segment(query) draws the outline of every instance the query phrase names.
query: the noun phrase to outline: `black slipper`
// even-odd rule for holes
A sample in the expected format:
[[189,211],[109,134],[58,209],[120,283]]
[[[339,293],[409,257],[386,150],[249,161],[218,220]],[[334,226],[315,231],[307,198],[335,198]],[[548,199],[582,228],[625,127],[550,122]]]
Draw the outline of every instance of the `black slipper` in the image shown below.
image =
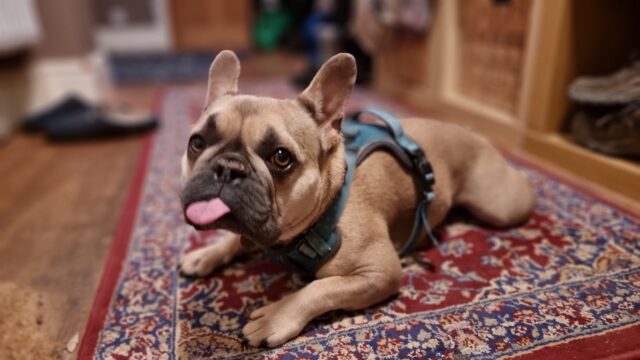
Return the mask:
[[33,132],[44,130],[49,125],[95,108],[95,107],[76,95],[71,95],[58,102],[50,106],[43,110],[24,117],[22,127],[24,131]]
[[50,123],[44,128],[49,140],[61,141],[86,140],[131,135],[145,132],[158,126],[158,120],[155,116],[149,115],[139,115],[123,113],[109,113],[96,109],[92,109],[58,121]]

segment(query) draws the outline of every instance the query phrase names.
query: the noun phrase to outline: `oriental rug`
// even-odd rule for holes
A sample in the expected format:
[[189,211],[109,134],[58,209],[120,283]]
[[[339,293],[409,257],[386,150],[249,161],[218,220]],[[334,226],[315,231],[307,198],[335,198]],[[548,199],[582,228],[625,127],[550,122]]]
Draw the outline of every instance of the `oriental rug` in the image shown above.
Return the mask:
[[[181,254],[216,240],[216,232],[198,233],[184,224],[179,201],[180,158],[187,143],[189,126],[202,109],[205,87],[168,87],[159,108],[164,126],[146,140],[138,168],[109,257],[80,348],[79,358],[116,359],[231,359],[254,358],[283,359],[408,359],[491,359],[501,357],[580,359],[609,357],[640,358],[640,217],[629,210],[621,209],[558,176],[513,157],[512,162],[529,176],[536,193],[535,214],[524,226],[500,231],[464,219],[451,221],[441,230],[441,247],[421,251],[416,255],[434,266],[429,270],[414,260],[407,260],[403,272],[403,285],[399,295],[364,311],[328,313],[309,324],[300,336],[279,347],[271,349],[249,347],[243,342],[241,331],[249,312],[301,286],[299,281],[260,253],[241,258],[205,279],[181,278],[176,268]],[[374,106],[400,116],[411,112],[369,91],[357,89],[350,102],[351,109]],[[284,81],[249,81],[242,84],[244,93],[286,97],[296,94]]]

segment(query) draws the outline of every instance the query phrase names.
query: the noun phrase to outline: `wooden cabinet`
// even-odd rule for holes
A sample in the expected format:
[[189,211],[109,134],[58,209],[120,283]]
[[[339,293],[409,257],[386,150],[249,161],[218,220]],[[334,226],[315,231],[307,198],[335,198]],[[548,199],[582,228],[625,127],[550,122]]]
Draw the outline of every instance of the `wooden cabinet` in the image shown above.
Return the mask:
[[[554,163],[577,175],[640,201],[640,165],[636,162],[604,156],[574,144],[564,132],[566,121],[574,106],[567,96],[567,86],[576,76],[606,74],[623,65],[633,48],[640,50],[639,28],[640,2],[629,0],[555,0],[549,1],[515,0],[498,2],[491,0],[443,0],[436,2],[434,23],[428,34],[419,39],[413,39],[412,49],[401,48],[403,41],[395,40],[375,56],[375,83],[379,90],[403,98],[412,105],[429,113],[448,114],[447,119],[475,129],[507,148],[517,148]],[[396,54],[414,59],[415,75],[410,83],[401,75]]]
[[514,1],[508,5],[495,5],[492,0],[464,2],[464,6],[458,6],[455,21],[458,48],[456,61],[459,70],[454,85],[461,96],[480,102],[485,103],[509,114],[515,114],[518,107],[527,39],[527,33],[531,9],[531,0]]
[[244,50],[250,48],[251,40],[252,1],[248,0],[235,0],[231,1],[221,0],[190,0],[186,1],[170,0],[170,6],[175,48],[179,50],[219,50],[223,49]]

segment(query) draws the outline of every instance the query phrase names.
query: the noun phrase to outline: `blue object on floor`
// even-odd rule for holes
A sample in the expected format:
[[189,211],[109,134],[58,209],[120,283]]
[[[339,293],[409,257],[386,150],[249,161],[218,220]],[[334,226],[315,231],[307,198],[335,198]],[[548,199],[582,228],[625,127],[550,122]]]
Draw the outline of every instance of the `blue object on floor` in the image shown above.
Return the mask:
[[115,54],[109,57],[112,77],[116,84],[155,82],[177,82],[199,80],[203,80],[207,78],[210,65],[215,57],[216,53],[151,53],[147,54]]

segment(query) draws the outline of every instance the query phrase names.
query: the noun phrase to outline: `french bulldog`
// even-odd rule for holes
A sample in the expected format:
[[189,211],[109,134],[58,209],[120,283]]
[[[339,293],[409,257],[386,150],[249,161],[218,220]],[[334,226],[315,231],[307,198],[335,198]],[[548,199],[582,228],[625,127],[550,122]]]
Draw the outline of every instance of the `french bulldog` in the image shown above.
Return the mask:
[[[306,230],[322,215],[343,185],[345,174],[345,147],[341,133],[341,121],[356,78],[356,63],[352,56],[345,53],[337,54],[324,63],[306,89],[296,99],[278,99],[237,93],[241,64],[233,51],[222,51],[213,61],[209,73],[206,107],[193,127],[181,165],[184,187],[181,197],[186,221],[198,230],[221,229],[230,231],[213,244],[188,253],[181,260],[181,272],[193,276],[206,276],[249,248],[266,248],[287,243]],[[412,174],[387,151],[375,151],[356,168],[350,194],[337,227],[342,237],[341,248],[315,273],[315,279],[299,290],[252,312],[242,332],[250,345],[275,347],[298,335],[309,321],[322,314],[336,309],[355,310],[371,307],[397,293],[401,284],[401,262],[396,250],[408,239],[421,193],[415,186]],[[441,223],[452,206],[464,207],[479,220],[496,227],[510,227],[526,221],[532,211],[534,200],[530,185],[523,174],[508,165],[498,151],[483,138],[459,126],[434,120],[412,118],[400,120],[406,133],[421,146],[432,164],[436,179],[434,188],[436,196],[428,210],[428,221],[433,228]]]

